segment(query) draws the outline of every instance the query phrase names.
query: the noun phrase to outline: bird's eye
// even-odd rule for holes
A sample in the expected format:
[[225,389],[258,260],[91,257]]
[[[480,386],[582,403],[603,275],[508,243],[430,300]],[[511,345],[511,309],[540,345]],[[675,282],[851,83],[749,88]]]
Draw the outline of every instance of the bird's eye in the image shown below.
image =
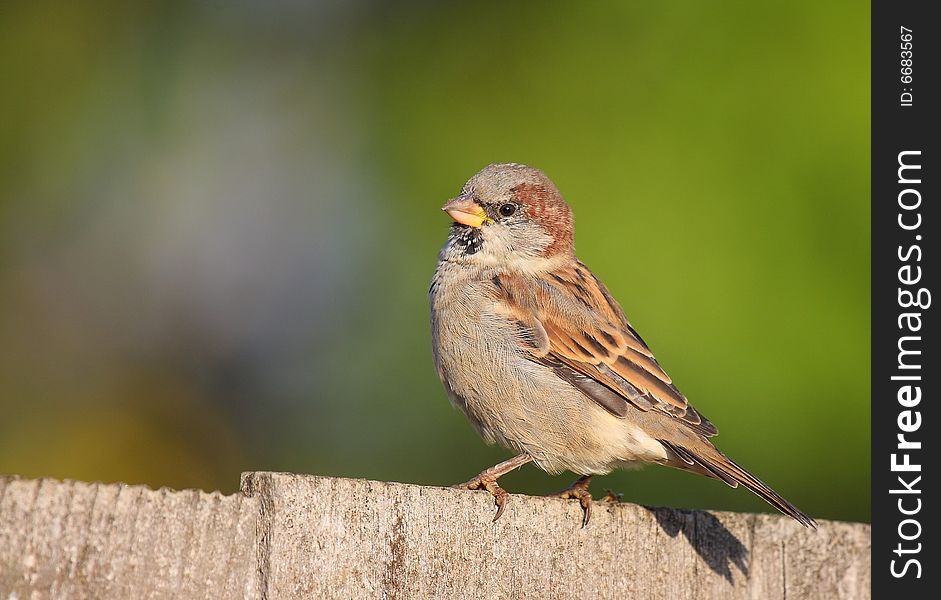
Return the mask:
[[499,206],[499,212],[503,217],[508,217],[514,214],[516,210],[516,205],[511,203],[507,203]]

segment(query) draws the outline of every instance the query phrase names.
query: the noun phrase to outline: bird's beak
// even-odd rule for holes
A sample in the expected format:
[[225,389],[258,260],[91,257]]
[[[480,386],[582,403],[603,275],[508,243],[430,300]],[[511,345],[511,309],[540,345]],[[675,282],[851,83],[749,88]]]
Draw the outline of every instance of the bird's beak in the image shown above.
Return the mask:
[[460,196],[451,200],[442,207],[442,210],[448,213],[450,217],[459,223],[472,227],[477,228],[489,220],[483,208],[468,196]]

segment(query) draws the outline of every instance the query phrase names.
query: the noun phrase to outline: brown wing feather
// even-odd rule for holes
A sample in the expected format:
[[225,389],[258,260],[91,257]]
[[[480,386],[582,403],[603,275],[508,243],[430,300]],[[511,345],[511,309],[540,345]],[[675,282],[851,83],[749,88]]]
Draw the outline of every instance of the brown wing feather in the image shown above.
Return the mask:
[[[716,427],[691,406],[656,360],[647,345],[631,326],[620,307],[602,283],[581,262],[576,262],[572,267],[557,270],[532,293],[525,292],[533,286],[524,286],[517,275],[503,274],[493,279],[495,294],[507,317],[541,330],[532,336],[523,336],[526,340],[537,339],[545,344],[537,348],[530,343],[521,343],[532,355],[534,360],[553,368],[559,376],[573,384],[607,410],[618,416],[625,416],[609,394],[602,393],[595,384],[600,384],[640,410],[657,410],[673,416],[700,434],[706,436],[717,435]],[[578,378],[583,376],[594,384]]]

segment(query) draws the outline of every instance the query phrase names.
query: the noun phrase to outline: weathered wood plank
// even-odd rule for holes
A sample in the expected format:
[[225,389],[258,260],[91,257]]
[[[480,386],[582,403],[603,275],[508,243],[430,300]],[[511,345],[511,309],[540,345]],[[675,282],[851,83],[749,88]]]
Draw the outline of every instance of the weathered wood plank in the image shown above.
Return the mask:
[[265,578],[270,598],[337,597],[428,598],[488,597],[497,598],[568,598],[575,597],[630,598],[869,598],[870,536],[869,525],[824,522],[813,532],[782,516],[647,509],[633,504],[596,504],[589,527],[581,528],[581,510],[576,502],[513,495],[501,520],[491,524],[494,506],[488,493],[378,482],[271,473],[243,474],[243,492],[265,498],[265,520],[269,533]]
[[250,598],[258,596],[255,547],[257,500],[238,494],[233,496],[189,490],[184,491],[154,490],[138,486],[0,477],[0,598]]

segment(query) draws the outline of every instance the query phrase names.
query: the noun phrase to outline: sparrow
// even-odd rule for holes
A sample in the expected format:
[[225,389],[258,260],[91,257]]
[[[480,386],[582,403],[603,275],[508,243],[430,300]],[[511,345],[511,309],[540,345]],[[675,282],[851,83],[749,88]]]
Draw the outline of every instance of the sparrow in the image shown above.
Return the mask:
[[579,500],[583,510],[583,527],[590,519],[592,497],[588,489],[592,476],[653,463],[705,475],[737,488],[740,483],[783,513],[812,528],[816,522],[715,447],[710,439],[718,433],[716,427],[691,405],[669,377],[603,283],[575,255],[573,213],[552,181],[541,170],[518,163],[490,164],[466,182],[459,195],[441,207],[454,221],[440,254],[429,291],[433,355],[436,369],[452,404],[462,411],[487,444],[500,444],[517,454],[457,487],[490,491],[497,507],[494,522],[504,513],[508,495],[497,478],[529,462],[552,475],[568,470],[581,477],[557,496]]

